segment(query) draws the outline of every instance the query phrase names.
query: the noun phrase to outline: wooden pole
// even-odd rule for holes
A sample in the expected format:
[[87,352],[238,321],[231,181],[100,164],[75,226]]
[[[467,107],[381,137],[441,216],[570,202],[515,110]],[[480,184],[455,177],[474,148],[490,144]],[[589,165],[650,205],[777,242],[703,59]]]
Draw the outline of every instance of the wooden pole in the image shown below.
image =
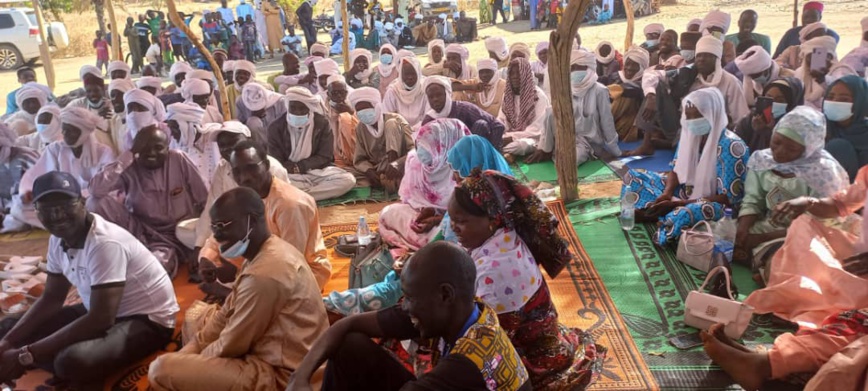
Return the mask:
[[117,22],[114,11],[113,4],[113,0],[105,0],[104,2],[108,13],[111,26],[112,42],[108,42],[112,47],[112,52],[116,60],[120,61],[124,61],[124,56],[122,46],[122,39],[118,32],[118,27]]
[[550,41],[548,75],[550,81],[553,112],[556,129],[555,162],[561,196],[565,203],[578,199],[578,188],[575,126],[569,77],[570,69],[570,56],[577,31],[591,0],[572,0],[564,11],[563,21],[559,25],[557,30],[551,32]]
[[32,0],[31,2],[36,14],[37,22],[39,30],[39,34],[41,43],[39,46],[41,59],[43,64],[43,68],[46,78],[46,83],[53,92],[55,85],[55,74],[52,61],[50,56],[49,45],[44,32],[44,22],[42,16],[42,12],[38,0]]
[[343,63],[345,72],[349,72],[349,71],[352,66],[349,61],[349,22],[347,6],[348,6],[348,0],[339,0],[341,4],[341,18],[343,26],[342,27],[343,32],[342,51]]
[[625,11],[627,18],[627,27],[625,41],[625,52],[630,49],[633,43],[634,29],[634,12],[631,0],[623,0]]
[[229,105],[227,89],[222,73],[222,69],[218,66],[211,53],[202,43],[200,39],[190,30],[179,15],[174,0],[166,0],[166,4],[168,9],[168,15],[173,24],[183,31],[188,37],[193,45],[199,50],[210,65],[217,80],[218,89],[220,92],[220,102],[222,109],[224,121],[232,120]]
[[798,25],[799,13],[798,0],[794,0],[793,7],[793,18],[792,27],[797,27]]

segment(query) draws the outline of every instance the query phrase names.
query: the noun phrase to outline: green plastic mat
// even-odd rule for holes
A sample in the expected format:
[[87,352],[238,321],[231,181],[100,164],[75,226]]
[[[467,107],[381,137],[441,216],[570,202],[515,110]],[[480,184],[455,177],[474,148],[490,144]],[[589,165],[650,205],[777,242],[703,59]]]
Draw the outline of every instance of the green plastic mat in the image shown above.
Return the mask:
[[322,207],[370,202],[385,202],[397,200],[399,198],[397,194],[387,194],[383,189],[373,189],[370,187],[355,187],[347,193],[339,197],[326,200],[317,201],[317,206]]
[[[517,162],[511,165],[511,167],[516,178],[526,183],[531,181],[550,182],[556,182],[558,178],[557,172],[553,161],[548,161],[530,164],[522,162]],[[579,183],[593,183],[609,181],[618,179],[617,175],[604,163],[598,160],[585,162],[577,168]]]
[[[585,256],[591,259],[628,328],[645,361],[662,389],[672,388],[697,390],[702,389],[727,389],[732,387],[732,379],[711,362],[700,346],[690,350],[678,350],[669,344],[669,338],[679,335],[692,333],[697,331],[684,325],[684,302],[689,292],[699,288],[707,273],[692,268],[676,260],[674,250],[657,248],[651,239],[656,227],[652,225],[638,225],[628,232],[622,231],[617,216],[619,206],[617,198],[581,201],[567,205],[569,218],[585,250]],[[747,346],[771,344],[776,336],[791,329],[781,328],[772,322],[772,316],[755,316],[743,339]],[[734,278],[740,293],[738,299],[742,300],[757,287],[746,267],[734,265]]]

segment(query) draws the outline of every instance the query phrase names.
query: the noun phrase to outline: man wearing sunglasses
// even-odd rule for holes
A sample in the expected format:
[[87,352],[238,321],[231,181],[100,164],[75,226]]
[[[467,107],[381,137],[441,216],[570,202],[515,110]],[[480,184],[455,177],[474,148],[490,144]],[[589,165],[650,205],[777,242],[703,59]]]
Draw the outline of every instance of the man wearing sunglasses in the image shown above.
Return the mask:
[[[20,378],[26,370],[34,366],[53,372],[57,379],[76,389],[102,389],[105,378],[161,349],[171,340],[179,307],[168,274],[149,250],[126,230],[86,210],[79,182],[74,176],[65,172],[53,171],[36,178],[33,187],[33,199],[39,220],[51,234],[47,255],[47,279],[44,292],[21,319],[5,319],[0,325],[0,383]],[[69,289],[75,286],[83,302],[75,305],[64,305]]]

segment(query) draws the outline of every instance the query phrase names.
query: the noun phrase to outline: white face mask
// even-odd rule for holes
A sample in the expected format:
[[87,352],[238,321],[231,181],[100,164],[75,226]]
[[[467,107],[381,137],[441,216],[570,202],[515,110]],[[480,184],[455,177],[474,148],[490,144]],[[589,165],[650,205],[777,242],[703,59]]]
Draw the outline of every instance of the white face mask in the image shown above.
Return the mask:
[[143,128],[154,124],[157,122],[151,112],[130,112],[126,114],[126,123],[128,128],[132,130],[137,132]]
[[682,58],[686,61],[693,61],[695,57],[695,50],[682,50],[680,51]]
[[853,116],[853,103],[847,102],[827,101],[829,100],[823,102],[823,112],[829,120],[837,122],[845,121]]

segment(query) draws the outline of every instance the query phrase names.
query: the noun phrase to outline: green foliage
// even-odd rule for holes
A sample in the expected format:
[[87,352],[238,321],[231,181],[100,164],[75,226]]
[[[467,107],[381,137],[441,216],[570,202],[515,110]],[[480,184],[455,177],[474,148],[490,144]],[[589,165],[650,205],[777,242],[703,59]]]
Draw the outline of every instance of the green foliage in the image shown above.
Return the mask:
[[74,0],[40,0],[40,5],[43,10],[50,13],[55,20],[61,21],[63,20],[61,14],[63,13],[67,13],[73,10],[73,6]]

